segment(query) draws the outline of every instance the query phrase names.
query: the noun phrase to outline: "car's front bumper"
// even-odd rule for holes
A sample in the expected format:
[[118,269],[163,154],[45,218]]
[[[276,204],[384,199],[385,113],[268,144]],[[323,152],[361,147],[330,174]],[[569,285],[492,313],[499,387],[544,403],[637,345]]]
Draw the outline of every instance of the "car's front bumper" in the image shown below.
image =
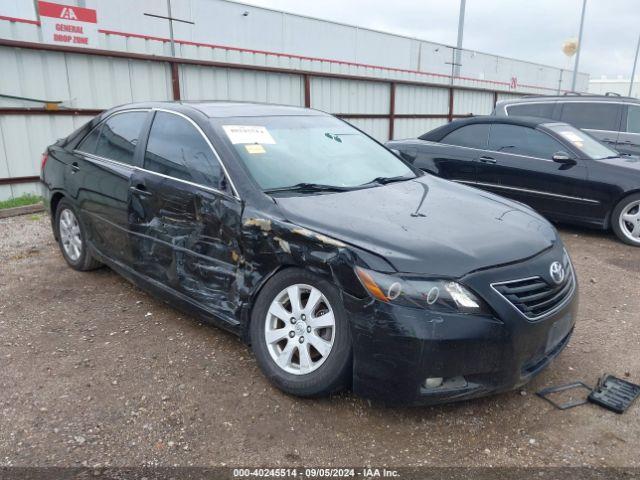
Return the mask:
[[[575,322],[577,309],[577,283],[571,296],[554,312],[545,318],[535,321],[528,320],[489,286],[493,282],[524,277],[556,260],[559,253],[554,249],[529,260],[524,264],[507,266],[477,273],[464,278],[463,282],[482,296],[493,307],[495,317],[437,313],[426,310],[396,306],[376,301],[349,299],[345,302],[352,326],[354,357],[353,389],[358,395],[392,404],[433,404],[467,399],[512,389],[524,384],[548,365],[568,343]],[[444,378],[442,387],[427,388],[424,381],[428,378]]]

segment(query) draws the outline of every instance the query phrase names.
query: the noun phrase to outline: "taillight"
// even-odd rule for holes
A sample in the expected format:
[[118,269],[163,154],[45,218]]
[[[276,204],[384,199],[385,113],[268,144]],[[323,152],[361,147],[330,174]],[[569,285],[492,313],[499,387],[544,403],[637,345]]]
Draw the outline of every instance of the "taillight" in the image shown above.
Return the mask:
[[45,167],[46,163],[48,159],[48,152],[44,151],[46,152],[42,153],[41,160],[41,171],[43,174]]

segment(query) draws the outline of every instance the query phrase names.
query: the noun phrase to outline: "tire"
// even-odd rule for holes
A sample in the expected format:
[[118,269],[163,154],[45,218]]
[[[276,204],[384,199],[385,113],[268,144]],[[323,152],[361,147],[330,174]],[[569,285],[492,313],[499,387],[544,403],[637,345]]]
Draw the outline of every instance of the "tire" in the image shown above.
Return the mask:
[[[250,337],[253,350],[259,366],[266,377],[284,392],[302,397],[324,397],[338,392],[349,386],[352,376],[352,344],[349,324],[339,292],[330,282],[305,270],[290,268],[275,275],[262,289],[251,312]],[[297,285],[301,304],[306,303],[297,316],[295,324],[291,322],[293,314],[289,293],[295,291]],[[321,295],[314,310],[309,303],[310,298],[318,298],[314,290]],[[267,337],[274,339],[287,334],[279,340],[268,344]],[[284,319],[284,321],[271,313],[276,310]],[[278,303],[284,310],[277,309],[274,302]],[[291,351],[290,362],[285,361]],[[327,354],[327,343],[332,344]],[[327,326],[332,320],[333,326]]]
[[613,231],[619,239],[628,244],[633,246],[640,247],[640,194],[633,194],[624,198],[617,204],[612,213],[611,222]]
[[79,271],[86,271],[96,269],[103,265],[93,257],[90,252],[87,245],[85,230],[75,209],[68,200],[62,199],[58,205],[55,214],[55,227],[58,239],[59,247],[63,257],[70,267]]

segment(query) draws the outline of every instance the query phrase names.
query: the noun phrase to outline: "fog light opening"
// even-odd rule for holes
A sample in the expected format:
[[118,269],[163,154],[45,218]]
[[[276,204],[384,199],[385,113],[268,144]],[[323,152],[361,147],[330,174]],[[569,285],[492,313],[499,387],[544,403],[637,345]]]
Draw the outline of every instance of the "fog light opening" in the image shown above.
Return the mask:
[[444,379],[441,377],[427,377],[423,385],[425,389],[430,389],[437,388],[441,386],[442,386]]
[[427,377],[422,385],[422,390],[438,390],[461,389],[468,387],[468,383],[464,376],[457,376],[455,377],[449,377],[445,378],[439,377]]

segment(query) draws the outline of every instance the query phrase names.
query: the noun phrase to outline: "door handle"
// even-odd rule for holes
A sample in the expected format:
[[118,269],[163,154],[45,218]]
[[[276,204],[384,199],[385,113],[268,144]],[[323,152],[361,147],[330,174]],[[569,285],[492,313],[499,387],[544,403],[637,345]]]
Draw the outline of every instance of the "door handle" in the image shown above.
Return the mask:
[[149,197],[153,195],[152,194],[144,185],[140,184],[138,184],[138,185],[130,187],[130,190],[133,194],[145,197]]
[[79,172],[80,168],[77,162],[73,162],[70,167],[73,174],[74,173]]
[[480,162],[488,164],[495,164],[497,160],[492,157],[486,156],[481,156],[479,159]]

